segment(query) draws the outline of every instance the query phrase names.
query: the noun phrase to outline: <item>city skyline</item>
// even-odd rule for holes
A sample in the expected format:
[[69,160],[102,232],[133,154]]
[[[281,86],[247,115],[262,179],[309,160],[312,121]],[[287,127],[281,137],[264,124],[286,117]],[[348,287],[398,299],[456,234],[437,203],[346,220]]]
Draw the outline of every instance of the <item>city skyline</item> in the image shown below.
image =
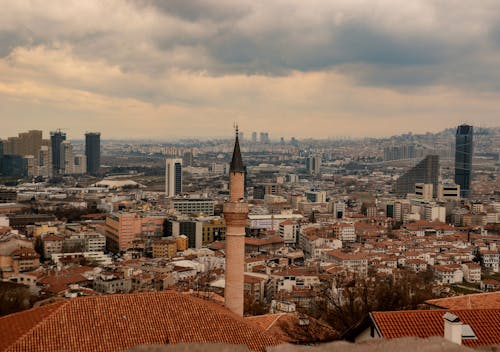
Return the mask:
[[437,131],[464,123],[488,127],[497,127],[500,108],[498,59],[500,55],[499,4],[492,0],[469,6],[450,2],[419,1],[409,4],[387,0],[380,2],[270,2],[225,2],[200,1],[188,4],[178,1],[115,1],[105,2],[9,2],[2,7],[5,19],[0,26],[0,115],[3,121],[2,138],[30,129],[41,129],[46,133],[56,128],[67,130],[69,140],[90,130],[99,130],[105,138],[158,139],[231,135],[228,126],[237,120],[243,131],[268,131],[272,139],[296,137],[328,138],[333,136],[380,137],[408,132]]

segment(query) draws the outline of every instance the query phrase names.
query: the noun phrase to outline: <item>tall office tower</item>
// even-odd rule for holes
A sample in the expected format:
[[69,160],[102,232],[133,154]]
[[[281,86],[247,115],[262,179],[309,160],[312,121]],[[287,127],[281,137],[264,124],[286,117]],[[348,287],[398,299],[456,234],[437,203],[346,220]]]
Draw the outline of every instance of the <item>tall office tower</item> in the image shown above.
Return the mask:
[[85,134],[85,145],[86,167],[86,172],[93,175],[97,175],[99,173],[100,165],[100,153],[101,155],[100,146],[100,132],[90,132]]
[[428,155],[415,166],[402,175],[396,182],[394,188],[395,193],[404,196],[409,193],[413,193],[415,190],[415,183],[433,184],[433,197],[435,198],[437,195],[439,176],[439,155]]
[[321,161],[321,155],[312,155],[307,158],[306,159],[306,169],[309,175],[317,175],[320,173]]
[[165,187],[165,193],[167,197],[172,197],[181,193],[182,193],[182,159],[166,159]]
[[239,316],[243,316],[244,274],[244,265],[245,229],[248,213],[248,204],[244,199],[244,185],[245,171],[240,150],[238,135],[238,129],[236,129],[236,136],[233,154],[230,166],[230,175],[229,186],[230,194],[229,201],[224,204],[224,216],[227,228],[226,233],[226,257],[225,290],[224,294],[225,300],[225,306]]
[[60,165],[59,174],[63,174],[65,175],[74,173],[74,160],[73,147],[69,141],[63,141],[60,145],[60,156],[59,154]]
[[472,170],[473,142],[473,126],[463,124],[457,127],[455,149],[455,183],[460,186],[461,197],[465,198],[469,198],[470,196],[471,174]]
[[252,132],[252,143],[256,143],[257,141],[257,132]]
[[62,166],[61,163],[61,143],[66,140],[66,133],[65,133],[60,130],[55,131],[50,133],[51,137],[52,160],[53,174],[54,175],[60,174],[59,173]]
[[266,144],[269,143],[269,133],[267,132],[261,132],[260,135],[260,143]]
[[38,156],[37,170],[36,173],[37,176],[50,177],[52,176],[52,166],[51,157],[52,157],[49,146],[43,145],[42,145],[39,151]]

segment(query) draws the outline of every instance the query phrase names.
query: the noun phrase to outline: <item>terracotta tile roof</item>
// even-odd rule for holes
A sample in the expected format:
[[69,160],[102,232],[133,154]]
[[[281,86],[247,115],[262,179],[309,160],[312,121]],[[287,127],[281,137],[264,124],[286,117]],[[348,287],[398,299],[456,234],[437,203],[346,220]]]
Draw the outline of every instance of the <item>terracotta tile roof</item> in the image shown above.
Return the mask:
[[432,306],[441,308],[446,309],[500,309],[500,291],[496,291],[498,292],[483,293],[464,295],[453,297],[444,298],[438,299],[434,299],[425,301],[425,303]]
[[146,292],[122,295],[111,295],[77,298],[52,305],[37,308],[24,312],[0,318],[0,351],[108,351],[124,350],[140,344],[153,344],[203,342],[218,342],[230,344],[246,344],[252,351],[264,351],[266,346],[276,345],[281,342],[278,338],[256,326],[246,323],[244,319],[217,305],[200,299],[170,291]]
[[475,346],[496,345],[500,344],[500,309],[490,309],[486,310],[425,310],[403,311],[379,312],[371,312],[371,318],[382,337],[390,339],[411,336],[425,338],[433,336],[444,336],[444,321],[443,316],[447,311],[459,317],[464,324],[469,324],[476,335],[478,339],[463,339],[462,343],[467,346]]
[[257,246],[269,244],[282,243],[284,242],[283,238],[282,238],[278,236],[271,236],[267,238],[258,238],[246,237],[245,240],[245,244],[248,245],[253,245]]
[[13,256],[18,256],[24,259],[25,258],[39,258],[40,256],[34,249],[30,248],[21,247],[12,251],[10,255]]
[[59,302],[57,303],[39,307],[8,315],[0,318],[0,351],[3,351],[22,337],[25,333],[33,328],[44,319],[51,315],[56,310],[65,302]]
[[281,340],[291,343],[300,343],[315,342],[330,341],[339,337],[338,333],[329,326],[311,317],[307,317],[308,325],[302,327],[299,322],[299,315],[292,313],[278,313],[276,314],[269,314],[257,316],[246,317],[245,320],[257,325],[263,329],[272,333],[280,337]]

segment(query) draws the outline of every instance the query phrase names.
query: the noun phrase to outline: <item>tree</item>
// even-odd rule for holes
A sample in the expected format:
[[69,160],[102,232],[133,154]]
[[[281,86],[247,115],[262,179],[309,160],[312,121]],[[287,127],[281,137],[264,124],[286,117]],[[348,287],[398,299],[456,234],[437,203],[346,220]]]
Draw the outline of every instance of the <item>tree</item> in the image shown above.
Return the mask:
[[28,288],[26,286],[14,283],[8,282],[0,282],[0,316],[13,313],[30,308],[35,300],[36,300],[36,296],[32,295]]
[[252,295],[245,295],[244,300],[244,315],[246,316],[250,316],[267,314],[269,310],[268,306],[264,303],[256,300],[255,299]]
[[308,313],[315,317],[326,321],[341,334],[363,321],[369,312],[374,311],[402,310],[415,309],[426,300],[432,298],[432,272],[417,273],[406,270],[400,270],[391,276],[382,276],[374,274],[369,276],[350,275],[339,276],[334,280],[325,281],[322,288],[319,292],[312,308]]

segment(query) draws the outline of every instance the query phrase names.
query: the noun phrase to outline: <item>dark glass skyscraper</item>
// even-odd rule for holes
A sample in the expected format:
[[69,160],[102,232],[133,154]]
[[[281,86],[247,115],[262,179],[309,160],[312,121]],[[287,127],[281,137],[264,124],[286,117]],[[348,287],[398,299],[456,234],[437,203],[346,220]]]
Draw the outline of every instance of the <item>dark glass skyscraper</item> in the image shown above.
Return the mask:
[[455,149],[455,183],[460,186],[461,197],[468,198],[470,197],[471,174],[472,170],[473,142],[473,126],[463,124],[457,127]]
[[66,133],[65,133],[60,130],[58,130],[54,132],[50,132],[51,138],[52,162],[53,171],[53,175],[56,175],[60,173],[61,165],[61,143],[66,140]]
[[85,152],[87,163],[87,173],[94,175],[98,174],[100,167],[100,132],[90,132],[85,134]]

